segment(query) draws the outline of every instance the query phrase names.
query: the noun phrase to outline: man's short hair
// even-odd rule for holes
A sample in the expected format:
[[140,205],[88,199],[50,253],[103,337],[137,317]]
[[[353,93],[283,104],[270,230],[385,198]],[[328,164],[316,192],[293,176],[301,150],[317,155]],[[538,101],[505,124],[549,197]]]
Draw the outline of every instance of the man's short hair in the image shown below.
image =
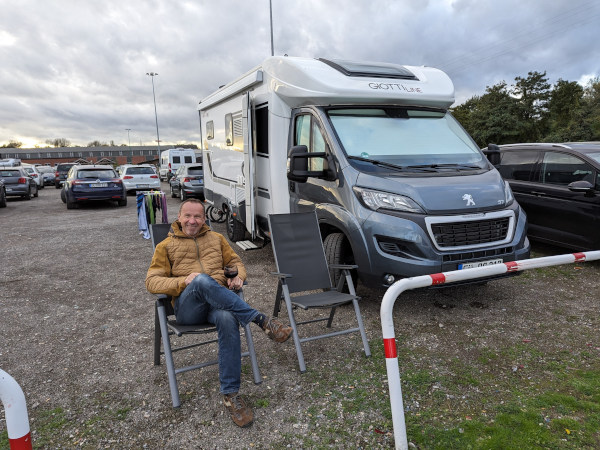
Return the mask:
[[198,204],[202,207],[203,215],[205,215],[205,208],[203,202],[198,199],[194,198],[189,198],[182,202],[180,206],[178,211],[178,215],[180,214],[183,206],[184,205],[187,203],[193,203]]

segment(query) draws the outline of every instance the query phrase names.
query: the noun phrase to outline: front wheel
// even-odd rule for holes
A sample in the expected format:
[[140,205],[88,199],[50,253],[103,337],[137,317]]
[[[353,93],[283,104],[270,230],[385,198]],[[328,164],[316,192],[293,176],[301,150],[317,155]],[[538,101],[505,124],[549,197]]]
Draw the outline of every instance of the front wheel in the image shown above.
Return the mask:
[[231,210],[227,211],[227,234],[229,238],[232,242],[235,242],[243,240],[245,236],[245,228],[243,224],[235,218]]
[[[326,257],[328,264],[346,264],[350,265],[355,264],[354,258],[350,244],[343,233],[331,233],[324,239],[323,244]],[[339,279],[342,275],[342,271],[339,269],[330,269],[330,275],[333,286],[337,286]],[[353,268],[350,272],[354,286],[356,286],[358,279],[357,270]],[[343,291],[348,292],[348,287],[346,283]]]

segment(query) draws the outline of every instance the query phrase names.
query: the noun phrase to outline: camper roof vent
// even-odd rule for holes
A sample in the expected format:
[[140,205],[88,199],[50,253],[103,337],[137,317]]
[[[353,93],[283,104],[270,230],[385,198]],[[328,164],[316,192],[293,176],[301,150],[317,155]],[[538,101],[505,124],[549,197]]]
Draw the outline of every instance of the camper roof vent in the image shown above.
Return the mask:
[[318,60],[334,68],[347,76],[360,77],[392,78],[399,79],[404,79],[417,80],[417,77],[411,72],[403,66],[393,64],[379,63],[357,62],[342,60],[330,60],[322,58],[318,58]]

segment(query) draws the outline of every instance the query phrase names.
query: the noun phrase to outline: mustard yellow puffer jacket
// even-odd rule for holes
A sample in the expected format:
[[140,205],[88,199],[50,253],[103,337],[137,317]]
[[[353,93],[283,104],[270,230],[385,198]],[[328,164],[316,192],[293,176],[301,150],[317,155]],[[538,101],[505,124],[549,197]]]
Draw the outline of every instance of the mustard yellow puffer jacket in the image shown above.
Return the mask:
[[166,239],[157,245],[147,274],[145,283],[148,291],[157,294],[164,294],[176,297],[180,295],[186,287],[185,278],[191,273],[195,272],[208,274],[223,286],[227,286],[226,279],[223,272],[223,267],[227,265],[236,265],[238,269],[238,275],[242,280],[246,280],[246,271],[239,256],[235,253],[222,235],[212,231],[205,223],[195,238],[189,237],[182,231],[180,221],[174,221]]

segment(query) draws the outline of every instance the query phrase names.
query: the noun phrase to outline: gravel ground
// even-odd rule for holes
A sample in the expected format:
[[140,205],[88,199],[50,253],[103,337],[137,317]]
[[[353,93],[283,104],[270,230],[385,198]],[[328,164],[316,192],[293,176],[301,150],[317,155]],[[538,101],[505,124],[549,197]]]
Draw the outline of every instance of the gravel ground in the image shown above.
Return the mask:
[[[241,389],[255,409],[255,423],[250,429],[238,429],[224,411],[218,391],[218,374],[215,366],[179,376],[182,408],[172,409],[165,366],[153,366],[153,298],[145,290],[144,279],[152,253],[151,243],[138,234],[134,196],[125,209],[106,202],[68,211],[53,187],[48,187],[32,200],[9,199],[7,208],[0,209],[0,367],[16,378],[26,395],[34,446],[41,448],[295,448],[315,446],[341,448],[394,446],[387,413],[371,407],[359,412],[344,410],[343,401],[320,391],[320,379],[327,380],[334,374],[357,372],[365,364],[358,335],[311,342],[304,345],[308,373],[299,374],[293,343],[274,344],[261,333],[254,333],[263,383],[256,386],[245,362]],[[548,350],[577,346],[577,335],[597,340],[600,314],[600,264],[588,263],[489,283],[484,286],[412,291],[402,296],[395,305],[395,325],[401,345],[422,368],[435,368],[447,360],[481,346],[508,339],[539,339]],[[248,269],[250,285],[246,289],[246,299],[259,310],[272,312],[277,280],[268,273],[275,270],[271,247],[259,250],[239,253]],[[368,364],[383,365],[379,305],[384,292],[359,287],[363,317],[374,355]],[[328,420],[349,424],[347,436],[329,435],[323,428]],[[315,426],[313,414],[333,408],[339,411],[338,417],[324,417]],[[388,402],[385,379],[375,382],[382,406]],[[352,321],[352,310],[343,307],[334,322],[343,324]],[[179,199],[168,199],[169,219],[175,220]],[[537,257],[557,250],[535,246]],[[0,433],[5,429],[4,412],[0,410]],[[415,399],[407,398],[407,409],[414,408]]]

